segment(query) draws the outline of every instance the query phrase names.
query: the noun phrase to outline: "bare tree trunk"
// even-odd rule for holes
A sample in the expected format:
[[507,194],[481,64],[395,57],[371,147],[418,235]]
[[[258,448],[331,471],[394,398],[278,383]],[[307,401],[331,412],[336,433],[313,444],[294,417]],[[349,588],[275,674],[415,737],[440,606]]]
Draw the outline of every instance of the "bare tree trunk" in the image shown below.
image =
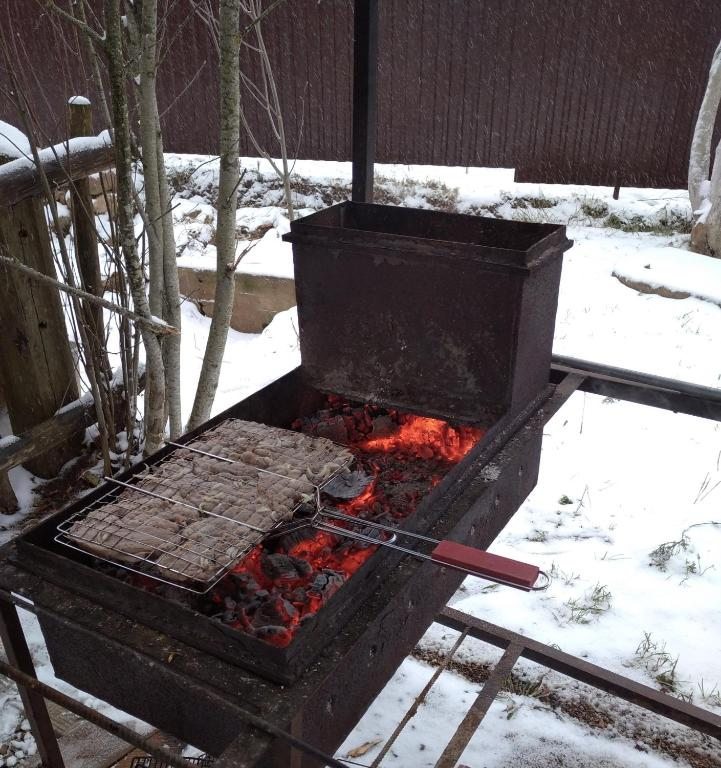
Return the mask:
[[715,52],[711,64],[707,86],[697,119],[691,146],[689,165],[689,193],[693,210],[698,210],[707,195],[703,194],[704,182],[708,181],[710,176],[712,138],[721,98],[721,42]]
[[[157,100],[158,37],[157,20],[157,0],[145,0],[140,7],[139,25],[128,24],[130,34],[136,30],[134,42],[140,59],[140,118],[142,157],[145,186],[145,218],[149,241],[150,309],[153,314],[163,318],[179,329],[181,318],[176,253],[170,196],[164,162],[162,137]],[[180,338],[164,338],[162,346],[165,373],[166,409],[170,419],[170,434],[173,439],[182,433],[180,374]],[[135,6],[129,5],[128,15],[135,13]]]
[[[156,102],[156,119],[158,174],[161,211],[163,212],[162,225],[164,293],[164,319],[180,331],[182,321],[179,282],[170,190],[165,169],[163,145]],[[163,348],[166,382],[166,401],[168,407],[170,436],[173,440],[183,432],[181,405],[181,336],[166,337],[163,342]]]
[[[106,45],[115,137],[118,196],[118,223],[119,237],[136,314],[150,319],[151,313],[145,291],[145,281],[137,249],[134,229],[132,163],[127,96],[125,86],[125,67],[123,58],[121,20],[119,0],[105,0],[104,4],[106,24]],[[165,383],[161,346],[157,336],[144,326],[141,331],[146,353],[146,366],[147,380],[145,400],[146,452],[151,454],[163,444]]]
[[220,167],[216,233],[217,259],[217,274],[214,309],[199,381],[188,428],[193,429],[208,418],[216,393],[234,300],[235,270],[237,189],[239,177],[239,162],[238,151],[240,124],[239,69],[240,31],[240,0],[221,0],[219,18],[220,64]]
[[138,44],[140,59],[140,97],[139,101],[140,113],[140,136],[145,196],[145,207],[148,223],[149,257],[148,261],[150,282],[149,293],[149,304],[151,313],[158,317],[163,317],[163,293],[164,289],[162,223],[163,212],[161,208],[158,169],[156,118],[157,111],[156,88],[157,48],[157,0],[142,0]]
[[711,162],[712,140],[721,100],[721,44],[719,44],[712,59],[707,85],[696,123],[691,148],[689,162],[689,193],[694,220],[691,236],[691,246],[693,250],[703,253],[711,253],[721,256],[721,143],[717,149],[711,176]]

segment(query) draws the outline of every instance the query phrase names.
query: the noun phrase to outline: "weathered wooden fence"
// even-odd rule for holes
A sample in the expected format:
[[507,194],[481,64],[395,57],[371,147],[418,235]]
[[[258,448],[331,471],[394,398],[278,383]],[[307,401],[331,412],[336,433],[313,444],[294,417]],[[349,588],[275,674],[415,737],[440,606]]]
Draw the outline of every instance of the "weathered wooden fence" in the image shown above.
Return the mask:
[[[21,463],[37,475],[47,478],[56,475],[64,464],[79,453],[83,432],[95,410],[93,400],[80,399],[75,370],[63,309],[55,280],[56,274],[50,234],[44,208],[44,183],[51,189],[84,179],[90,174],[107,168],[114,163],[114,150],[109,137],[100,137],[101,142],[79,138],[39,152],[37,165],[22,157],[0,156],[0,340],[0,385],[14,436],[0,441],[0,513],[13,512],[16,500],[6,474],[7,470]],[[93,207],[89,192],[84,200],[77,198],[85,187],[73,185],[73,218],[78,248],[81,244],[77,235],[83,219],[90,219]],[[79,266],[83,284],[95,296],[103,291],[98,279],[94,284],[87,278],[89,266],[80,262]],[[93,230],[93,240],[86,243],[86,257],[97,269],[98,255],[97,240]],[[72,115],[85,114],[90,107],[78,104],[69,108]],[[86,321],[89,328],[96,318],[89,309]],[[82,133],[80,122],[75,120],[76,133]]]
[[[712,0],[381,0],[377,161],[516,168],[519,180],[684,187],[690,138],[713,49],[721,37],[721,2]],[[350,159],[352,0],[289,0],[269,17],[265,29],[292,138],[299,139],[298,156],[316,159]],[[167,149],[182,152],[213,153],[217,147],[218,101],[215,55],[202,22],[187,15],[192,0],[178,0],[172,6],[161,79]],[[49,138],[64,136],[62,100],[69,93],[90,91],[75,32],[49,19],[36,0],[6,0],[5,17],[18,31],[20,57],[33,64],[28,84]],[[273,147],[268,127],[247,98],[248,115],[266,147]],[[0,89],[0,117],[11,113]],[[255,154],[247,142],[241,144],[241,154]]]

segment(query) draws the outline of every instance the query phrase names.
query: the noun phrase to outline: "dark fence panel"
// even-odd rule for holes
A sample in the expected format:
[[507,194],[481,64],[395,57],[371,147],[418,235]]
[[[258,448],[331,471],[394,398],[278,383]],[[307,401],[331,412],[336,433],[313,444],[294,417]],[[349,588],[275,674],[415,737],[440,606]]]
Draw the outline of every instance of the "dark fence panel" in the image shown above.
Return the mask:
[[[684,187],[691,135],[713,51],[721,36],[721,3],[714,0],[381,0],[377,161],[449,165],[516,167],[519,180]],[[288,0],[265,21],[263,29],[273,62],[284,109],[291,153],[305,158],[347,160],[350,156],[352,0]],[[172,4],[161,75],[160,99],[168,151],[214,153],[218,129],[217,57],[203,22],[189,15],[191,0],[177,0]],[[13,51],[43,130],[59,139],[64,131],[64,103],[72,92],[92,93],[76,33],[50,18],[34,0],[4,0],[14,37]],[[245,93],[246,114],[262,146],[277,156],[277,146],[266,117]],[[0,92],[0,117],[17,122],[5,92],[8,81],[4,72]],[[245,51],[240,61],[252,78],[258,73],[252,52]],[[258,154],[244,135],[240,144],[241,154]]]

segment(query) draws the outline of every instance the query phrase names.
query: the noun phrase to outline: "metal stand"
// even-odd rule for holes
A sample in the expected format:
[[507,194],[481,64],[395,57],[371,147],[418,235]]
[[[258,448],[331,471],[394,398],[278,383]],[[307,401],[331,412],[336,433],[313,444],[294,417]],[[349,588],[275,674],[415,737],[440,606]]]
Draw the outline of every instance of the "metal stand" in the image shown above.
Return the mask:
[[[459,632],[461,636],[420,696],[414,703],[373,764],[376,768],[412,717],[444,669],[450,665],[458,648],[469,635],[504,649],[503,655],[441,755],[436,768],[455,766],[516,662],[523,657],[721,741],[721,717],[605,669],[523,636],[446,607],[434,620]],[[189,765],[182,758],[149,743],[137,734],[37,680],[30,654],[17,613],[16,605],[26,606],[27,602],[13,593],[33,592],[20,586],[26,578],[10,563],[6,563],[0,595],[0,633],[10,664],[0,664],[0,673],[16,681],[44,766],[48,768],[65,768],[56,736],[45,705],[45,698],[88,720],[176,768]],[[552,375],[557,381],[554,397],[544,406],[546,422],[576,389],[625,397],[629,400],[719,419],[719,391],[688,387],[685,383],[640,376],[634,372],[613,370],[595,371],[586,362],[561,360],[556,358]],[[203,685],[215,712],[230,712],[249,728],[224,750],[221,745],[216,752],[220,765],[254,766],[265,741],[252,754],[247,740],[254,733],[283,744],[292,745],[303,757],[302,765],[322,764],[338,767],[344,764],[286,730],[240,705],[240,701],[222,697],[211,684],[188,681],[188,690]],[[141,635],[138,642],[160,635],[135,626],[133,632]],[[47,584],[49,604],[54,605],[55,588]],[[79,614],[74,618],[61,618],[62,622],[80,621]],[[366,705],[362,704],[354,716],[359,719]],[[354,727],[349,716],[347,727],[349,732]],[[173,664],[181,669],[180,656]],[[35,610],[33,603],[27,603],[28,610]],[[149,650],[152,643],[140,643]]]
[[[18,689],[44,768],[65,768],[54,730],[43,695],[27,685],[18,683]],[[12,668],[37,681],[36,673],[18,614],[16,606],[12,603],[0,598],[0,635],[9,663]]]

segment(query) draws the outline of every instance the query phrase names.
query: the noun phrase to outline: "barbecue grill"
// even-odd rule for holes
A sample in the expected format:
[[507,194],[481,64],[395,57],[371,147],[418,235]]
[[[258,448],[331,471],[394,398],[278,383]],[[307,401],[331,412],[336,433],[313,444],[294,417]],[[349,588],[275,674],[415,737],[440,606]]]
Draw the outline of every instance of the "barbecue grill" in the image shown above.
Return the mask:
[[[563,227],[516,223],[510,230],[493,221],[416,212],[346,207],[292,225],[303,364],[297,369],[115,478],[21,537],[11,555],[23,574],[15,589],[32,597],[57,676],[215,755],[249,730],[224,696],[229,695],[331,751],[470,570],[525,589],[537,585],[538,569],[477,552],[489,545],[533,487],[537,477],[543,422],[560,401],[547,381],[562,250],[569,246]],[[302,445],[332,448],[331,471],[306,473],[285,506],[261,521],[251,517],[247,500],[298,482],[299,450],[269,456],[265,467],[233,448],[229,428],[289,438],[291,428]],[[254,738],[245,762],[289,766],[287,745]],[[403,431],[418,424],[439,430],[439,448],[428,435],[409,449]],[[154,528],[122,526],[124,518],[142,509],[155,510]],[[192,526],[211,520],[214,539],[195,540]],[[452,292],[453,300],[428,308],[439,287]],[[211,707],[220,715],[209,720],[196,714]],[[341,486],[357,484],[344,500]],[[235,530],[236,540],[227,545],[228,530]],[[328,350],[319,344],[323,325]],[[161,525],[170,530],[158,541]]]

